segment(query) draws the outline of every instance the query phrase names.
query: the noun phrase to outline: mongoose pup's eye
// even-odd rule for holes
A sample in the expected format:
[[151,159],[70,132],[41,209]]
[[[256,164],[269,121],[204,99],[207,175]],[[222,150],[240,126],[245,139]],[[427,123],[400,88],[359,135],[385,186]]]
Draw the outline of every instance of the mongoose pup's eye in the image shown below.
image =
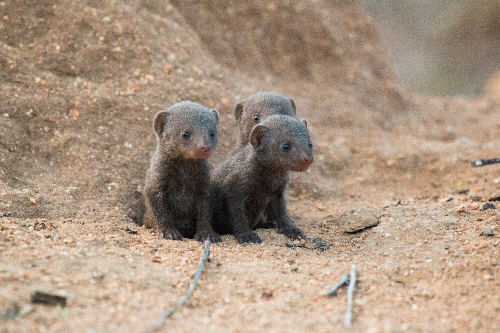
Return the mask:
[[309,144],[308,142],[309,146],[309,147],[313,147],[313,145],[311,141],[309,139]]
[[254,119],[256,122],[260,120],[261,119],[259,115],[255,115],[254,118]]
[[285,143],[283,144],[282,145],[282,149],[285,151],[290,151],[291,147],[289,143]]
[[187,139],[188,138],[190,137],[190,133],[187,131],[183,131],[182,134],[183,137]]
[[213,130],[211,131],[210,132],[210,136],[213,136],[211,137],[215,136],[215,132]]

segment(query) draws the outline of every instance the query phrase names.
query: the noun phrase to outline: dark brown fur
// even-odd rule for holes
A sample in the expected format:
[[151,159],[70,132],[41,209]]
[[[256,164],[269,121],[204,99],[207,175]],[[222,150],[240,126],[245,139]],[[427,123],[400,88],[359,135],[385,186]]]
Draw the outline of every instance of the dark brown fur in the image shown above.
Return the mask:
[[185,101],[175,104],[167,110],[161,111],[156,114],[153,125],[157,138],[157,147],[147,172],[144,193],[146,207],[145,226],[158,228],[159,236],[168,239],[179,240],[183,237],[194,238],[199,241],[203,241],[208,237],[213,241],[220,241],[220,236],[214,232],[210,225],[210,215],[208,197],[208,187],[210,179],[210,169],[207,159],[218,144],[217,134],[218,113],[199,104]]
[[[252,95],[246,99],[236,103],[234,112],[235,118],[238,122],[239,134],[236,145],[230,154],[235,154],[249,143],[249,138],[252,128],[272,115],[287,115],[292,117],[296,117],[296,106],[293,99],[273,92],[260,92]],[[276,227],[275,222],[267,218],[268,214],[265,211],[254,228],[272,228]]]
[[273,92],[259,92],[239,102],[235,106],[235,119],[237,120],[239,129],[239,135],[236,149],[244,147],[249,141],[249,136],[254,126],[265,120],[270,116],[280,114],[295,117],[296,115],[296,108],[294,100],[292,99]]
[[[216,169],[211,181],[211,195],[213,210],[212,225],[215,231],[224,234],[234,234],[240,243],[260,243],[262,239],[252,230],[260,221],[265,212],[268,218],[277,224],[278,231],[293,239],[300,237],[305,238],[305,233],[294,225],[293,221],[288,217],[285,200],[285,193],[290,177],[290,171],[306,171],[313,161],[313,151],[305,119],[300,121],[288,116],[280,115],[270,116],[260,124],[255,126],[250,135],[250,142],[235,155],[230,157]],[[284,144],[289,144],[290,150],[284,151]]]

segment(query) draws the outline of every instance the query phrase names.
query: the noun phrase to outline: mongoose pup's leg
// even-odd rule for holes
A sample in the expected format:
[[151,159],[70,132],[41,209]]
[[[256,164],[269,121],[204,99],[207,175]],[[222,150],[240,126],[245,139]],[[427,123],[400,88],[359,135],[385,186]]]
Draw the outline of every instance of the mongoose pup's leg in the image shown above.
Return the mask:
[[302,238],[305,239],[307,238],[306,234],[299,228],[295,226],[293,222],[289,217],[287,213],[286,205],[285,200],[283,193],[281,193],[273,198],[272,198],[266,210],[267,214],[267,219],[271,221],[275,221],[278,228],[278,232],[287,236],[292,239]]

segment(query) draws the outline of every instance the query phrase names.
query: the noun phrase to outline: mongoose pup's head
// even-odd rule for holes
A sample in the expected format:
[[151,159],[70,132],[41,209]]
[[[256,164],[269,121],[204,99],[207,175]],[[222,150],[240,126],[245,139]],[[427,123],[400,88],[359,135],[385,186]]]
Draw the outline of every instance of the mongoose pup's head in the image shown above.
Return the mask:
[[278,114],[287,115],[292,117],[296,117],[296,106],[294,100],[292,99],[273,92],[259,92],[242,101],[238,102],[235,106],[235,118],[238,122],[240,137],[240,143],[244,144],[248,143],[249,135],[253,127],[266,119],[270,116]]
[[207,159],[216,148],[218,143],[218,112],[207,108],[200,104],[188,101],[183,101],[173,105],[169,108],[161,111],[156,114],[153,122],[153,127],[157,137],[158,147],[162,153],[166,154],[172,158],[180,158],[200,160]]
[[278,170],[297,171],[304,171],[308,169],[313,161],[313,146],[308,132],[306,120],[298,120],[289,116],[279,115],[274,115],[269,117],[260,124],[256,125],[252,130],[250,134],[249,140],[256,154],[258,159],[267,165]]

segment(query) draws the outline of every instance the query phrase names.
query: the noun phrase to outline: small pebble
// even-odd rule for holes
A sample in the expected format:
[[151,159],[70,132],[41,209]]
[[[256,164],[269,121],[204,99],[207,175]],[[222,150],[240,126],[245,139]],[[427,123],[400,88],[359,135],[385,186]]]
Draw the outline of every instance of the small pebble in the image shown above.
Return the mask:
[[20,307],[18,303],[16,302],[11,302],[11,307],[6,310],[5,316],[7,319],[14,320],[17,318],[20,312]]
[[23,315],[27,314],[33,311],[33,308],[31,306],[27,305],[25,306],[21,309],[20,314]]
[[490,228],[487,229],[482,231],[481,235],[486,236],[493,236],[494,234],[492,229]]
[[350,233],[354,233],[364,229],[374,227],[378,225],[380,221],[380,212],[376,209],[362,208],[357,210],[352,210],[344,212],[338,219],[338,224],[343,228],[345,232]]
[[164,72],[168,74],[172,72],[173,66],[169,64],[167,65],[165,65],[164,68]]
[[500,201],[500,196],[495,196],[497,197],[493,197],[487,200],[491,202],[492,201]]
[[138,232],[138,230],[131,228],[133,227],[128,226],[125,230],[127,230],[125,231],[131,234],[137,234]]
[[480,208],[480,204],[476,202],[475,202],[471,204],[470,207],[471,209],[476,210]]
[[490,203],[487,203],[483,204],[483,210],[494,209],[495,209],[495,208],[494,204]]

